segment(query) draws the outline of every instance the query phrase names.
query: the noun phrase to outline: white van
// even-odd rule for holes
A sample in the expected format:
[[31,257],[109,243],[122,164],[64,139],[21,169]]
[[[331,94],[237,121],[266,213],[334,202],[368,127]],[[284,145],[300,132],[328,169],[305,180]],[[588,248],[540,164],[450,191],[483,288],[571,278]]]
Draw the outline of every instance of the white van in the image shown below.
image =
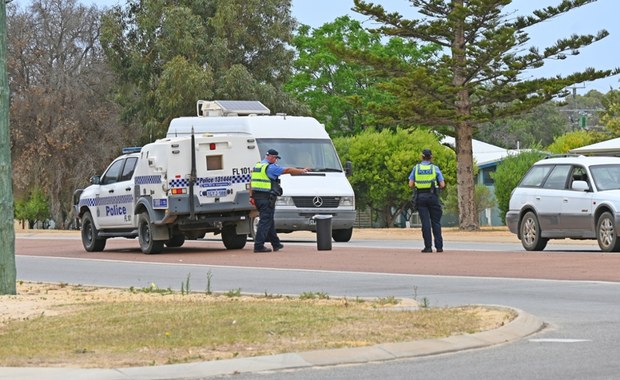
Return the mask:
[[[331,140],[324,127],[315,118],[284,115],[269,115],[270,111],[259,101],[209,101],[199,100],[197,104],[197,116],[176,118],[171,121],[166,137],[186,136],[192,133],[239,133],[255,139],[262,159],[265,155],[267,150],[272,148],[278,151],[281,158],[277,164],[287,167],[310,168],[310,173],[296,176],[284,175],[280,177],[284,194],[278,199],[275,215],[276,231],[281,232],[290,232],[300,230],[316,231],[314,215],[331,215],[332,237],[336,242],[346,242],[350,240],[356,215],[354,192],[347,178],[351,171],[351,165],[348,161],[344,169]],[[247,165],[253,166],[255,161]]]

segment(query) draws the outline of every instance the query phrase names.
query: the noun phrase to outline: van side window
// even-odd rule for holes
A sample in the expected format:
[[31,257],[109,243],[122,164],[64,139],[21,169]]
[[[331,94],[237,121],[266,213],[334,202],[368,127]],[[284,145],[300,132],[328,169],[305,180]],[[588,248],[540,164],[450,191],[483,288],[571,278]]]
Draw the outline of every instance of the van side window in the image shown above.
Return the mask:
[[108,169],[104,174],[100,182],[103,185],[111,184],[117,182],[120,173],[124,163],[125,159],[119,159],[111,164]]
[[127,181],[131,179],[133,175],[138,158],[136,157],[128,157],[123,168],[122,174],[120,180],[121,181]]

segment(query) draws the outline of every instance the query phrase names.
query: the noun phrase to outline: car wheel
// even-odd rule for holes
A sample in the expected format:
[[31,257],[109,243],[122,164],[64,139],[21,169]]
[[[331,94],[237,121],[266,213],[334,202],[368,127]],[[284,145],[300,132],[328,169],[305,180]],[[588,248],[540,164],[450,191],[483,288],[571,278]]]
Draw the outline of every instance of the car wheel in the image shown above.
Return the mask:
[[87,252],[99,252],[104,250],[106,243],[106,239],[98,238],[98,231],[95,226],[93,220],[91,213],[87,211],[82,218],[81,234],[82,242],[84,247]]
[[616,230],[614,218],[610,212],[605,212],[598,218],[596,233],[597,231],[597,238],[600,249],[605,252],[611,252],[620,251],[620,240],[616,234]]
[[144,212],[139,215],[138,226],[138,238],[141,249],[143,253],[147,254],[160,253],[163,249],[164,241],[156,241],[152,239],[152,228],[149,217],[148,213]]
[[227,249],[241,249],[245,247],[247,240],[247,234],[236,234],[236,226],[225,226],[222,231],[222,240],[224,244]]
[[539,251],[544,249],[547,245],[548,239],[541,237],[541,231],[539,222],[536,215],[532,212],[527,212],[524,216],[521,221],[520,227],[520,231],[521,241],[524,248],[529,251]]

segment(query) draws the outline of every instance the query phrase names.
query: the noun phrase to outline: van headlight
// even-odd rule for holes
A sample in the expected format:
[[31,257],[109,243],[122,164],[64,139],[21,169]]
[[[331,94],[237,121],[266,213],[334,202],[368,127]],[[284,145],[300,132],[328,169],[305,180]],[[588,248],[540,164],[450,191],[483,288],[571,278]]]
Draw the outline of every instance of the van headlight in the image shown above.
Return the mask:
[[293,198],[289,196],[281,196],[279,197],[278,197],[276,202],[276,206],[294,206]]
[[346,207],[355,207],[355,197],[353,196],[342,196],[340,200],[339,206]]

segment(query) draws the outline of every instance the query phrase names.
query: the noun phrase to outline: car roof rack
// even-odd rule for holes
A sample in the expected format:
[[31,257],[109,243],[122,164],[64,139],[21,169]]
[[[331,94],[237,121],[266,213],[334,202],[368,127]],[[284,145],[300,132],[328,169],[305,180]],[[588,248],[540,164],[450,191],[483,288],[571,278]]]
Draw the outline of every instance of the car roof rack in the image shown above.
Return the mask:
[[544,157],[544,159],[557,158],[577,157],[584,157],[583,155],[579,154],[570,154],[566,153],[568,154],[550,154]]

